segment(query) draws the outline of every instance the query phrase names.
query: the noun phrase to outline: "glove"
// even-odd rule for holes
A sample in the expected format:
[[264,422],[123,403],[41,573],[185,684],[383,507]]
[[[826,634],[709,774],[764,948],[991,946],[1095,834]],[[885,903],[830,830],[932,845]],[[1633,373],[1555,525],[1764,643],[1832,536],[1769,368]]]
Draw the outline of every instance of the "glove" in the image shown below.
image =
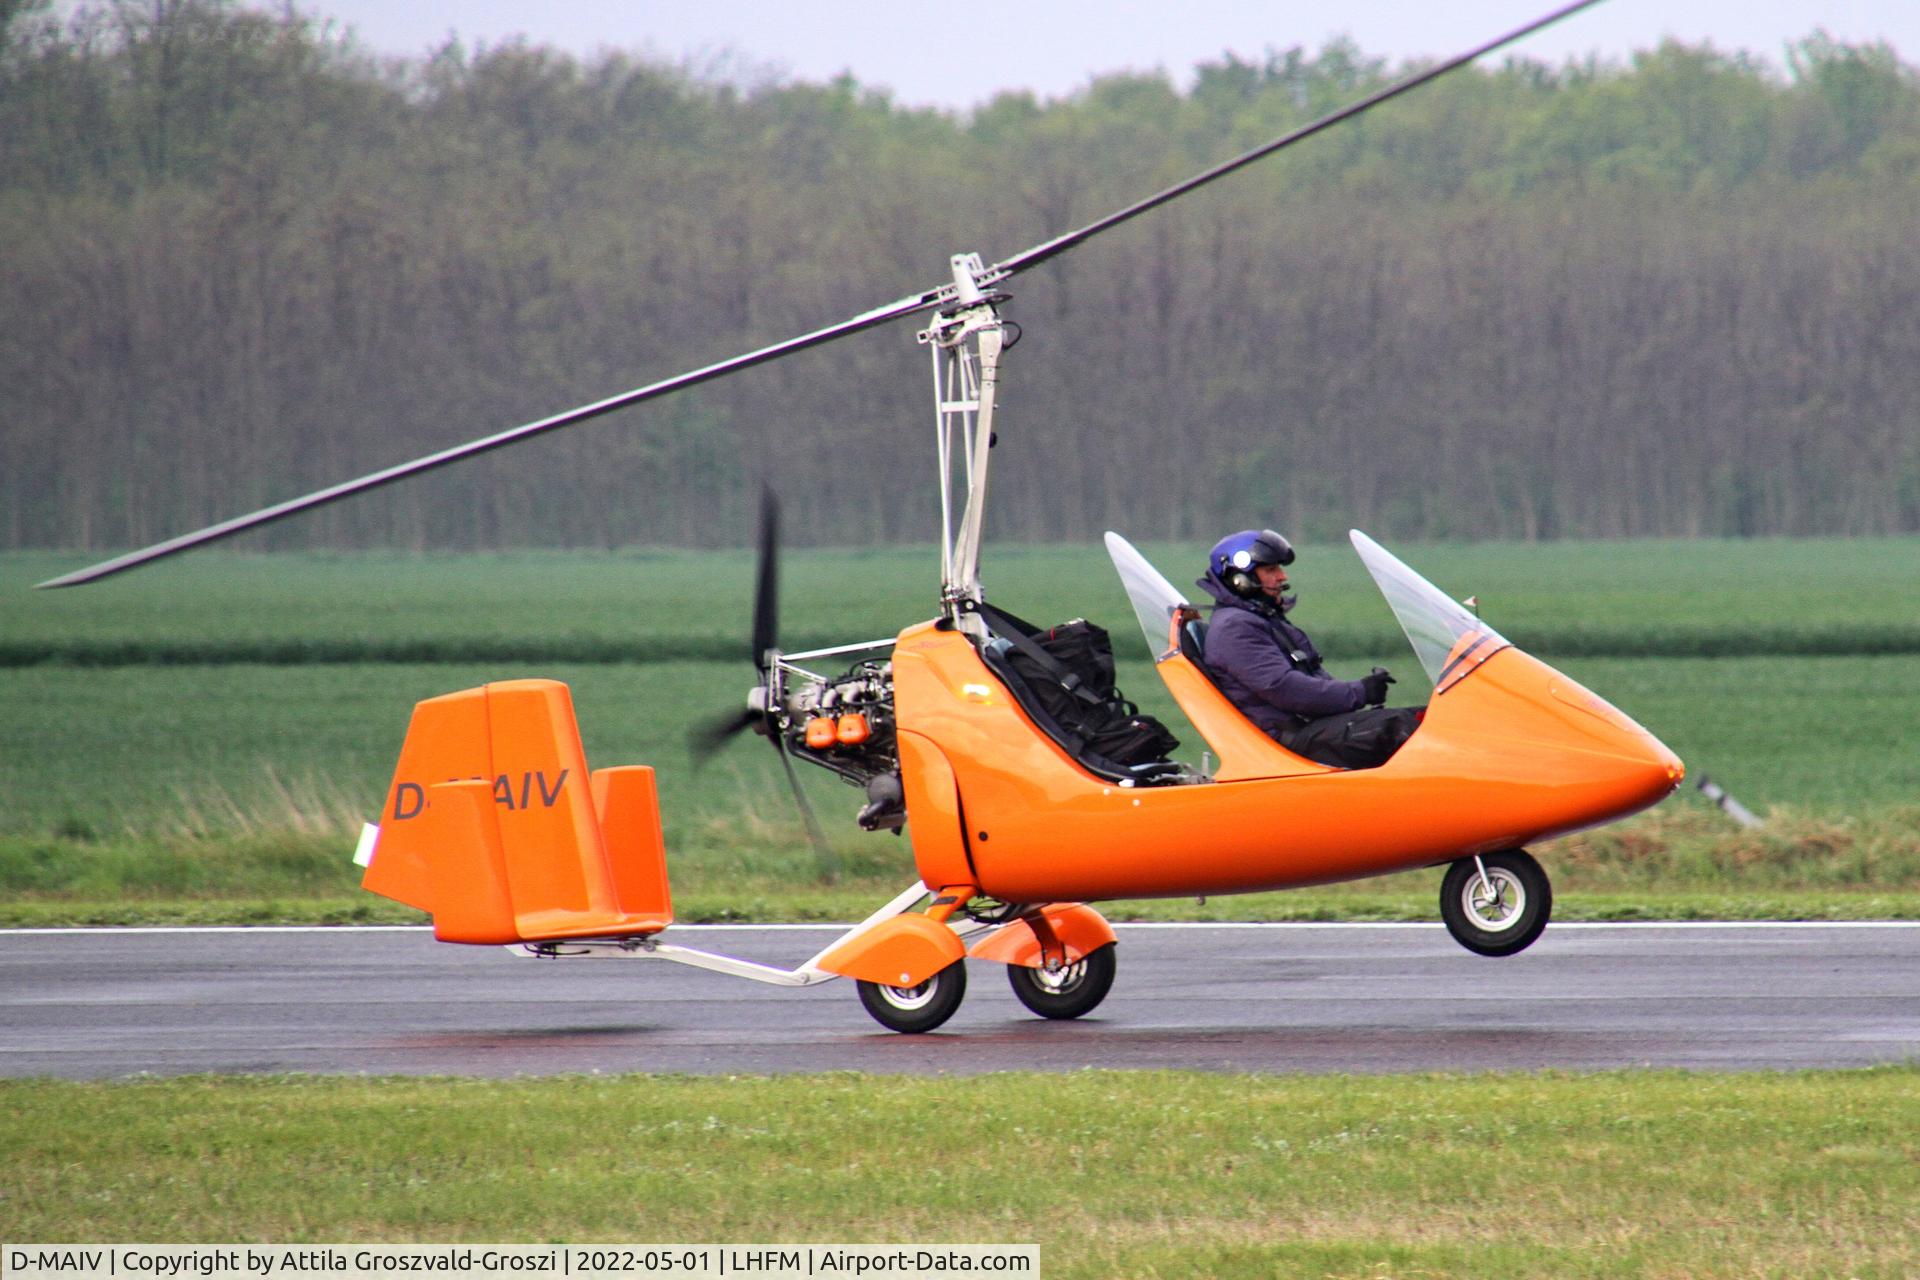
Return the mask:
[[1367,676],[1358,681],[1362,687],[1364,705],[1376,707],[1382,706],[1386,698],[1386,687],[1396,682],[1386,669],[1377,667]]

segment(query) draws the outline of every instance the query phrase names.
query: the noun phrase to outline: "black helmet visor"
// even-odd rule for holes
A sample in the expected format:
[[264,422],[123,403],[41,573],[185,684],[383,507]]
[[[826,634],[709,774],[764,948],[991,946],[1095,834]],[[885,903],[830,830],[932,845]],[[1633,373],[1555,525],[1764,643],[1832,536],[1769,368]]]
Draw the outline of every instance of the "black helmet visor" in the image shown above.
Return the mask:
[[1269,529],[1260,532],[1249,551],[1252,565],[1290,565],[1296,556],[1289,542],[1281,534]]

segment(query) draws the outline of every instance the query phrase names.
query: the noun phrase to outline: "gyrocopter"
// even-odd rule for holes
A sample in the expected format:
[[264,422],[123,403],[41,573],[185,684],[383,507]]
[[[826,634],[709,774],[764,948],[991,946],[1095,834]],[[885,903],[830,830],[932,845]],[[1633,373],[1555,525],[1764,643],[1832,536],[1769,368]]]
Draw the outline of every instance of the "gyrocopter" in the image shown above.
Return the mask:
[[793,758],[822,766],[866,790],[861,826],[910,832],[916,880],[810,960],[788,971],[666,941],[673,917],[654,772],[647,766],[588,769],[566,685],[546,680],[509,680],[424,701],[415,708],[381,816],[360,841],[365,888],[428,912],[442,941],[509,946],[534,957],[653,957],[788,987],[852,978],[870,1015],[895,1032],[926,1032],[946,1022],[964,997],[968,959],[1005,965],[1019,1000],[1043,1018],[1075,1019],[1100,1005],[1115,978],[1115,932],[1089,902],[1282,890],[1445,864],[1441,915],[1457,941],[1484,956],[1512,955],[1536,940],[1551,914],[1550,882],[1524,845],[1638,812],[1671,792],[1684,776],[1682,763],[1644,728],[1574,681],[1516,647],[1361,532],[1351,538],[1434,685],[1422,724],[1393,758],[1376,768],[1341,770],[1294,755],[1243,717],[1207,674],[1201,613],[1117,532],[1105,539],[1161,678],[1208,748],[1199,766],[1165,757],[1115,758],[1095,749],[1060,706],[1088,690],[1035,654],[1043,630],[989,605],[980,581],[981,539],[1004,353],[1019,330],[1002,315],[1004,282],[1111,228],[1598,2],[1580,0],[1091,224],[988,266],[976,253],[955,255],[941,284],[808,334],[212,526],[41,584],[85,583],[425,471],[909,316],[929,316],[917,340],[931,351],[941,503],[940,615],[890,637],[789,654],[776,643],[777,499],[764,496],[751,650],[760,675],[743,708],[695,734],[709,751],[744,729],[770,738],[791,778]]

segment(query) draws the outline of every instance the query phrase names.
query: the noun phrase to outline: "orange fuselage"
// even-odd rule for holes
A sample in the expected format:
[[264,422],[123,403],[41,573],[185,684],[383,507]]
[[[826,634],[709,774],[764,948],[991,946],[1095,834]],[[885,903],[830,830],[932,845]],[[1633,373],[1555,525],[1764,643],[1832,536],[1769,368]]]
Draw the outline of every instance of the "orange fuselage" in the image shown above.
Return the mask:
[[1213,782],[1147,787],[1118,786],[1085,771],[1031,722],[961,633],[927,624],[901,632],[893,659],[902,770],[918,870],[928,886],[969,885],[1004,901],[1033,902],[1241,893],[1360,878],[1507,848],[1600,823],[1646,808],[1674,790],[1685,771],[1677,757],[1642,727],[1567,677],[1515,648],[1503,647],[1434,695],[1421,728],[1386,765],[1345,772],[1302,760],[1257,732],[1185,658],[1170,650],[1160,669],[1183,709],[1223,759]]

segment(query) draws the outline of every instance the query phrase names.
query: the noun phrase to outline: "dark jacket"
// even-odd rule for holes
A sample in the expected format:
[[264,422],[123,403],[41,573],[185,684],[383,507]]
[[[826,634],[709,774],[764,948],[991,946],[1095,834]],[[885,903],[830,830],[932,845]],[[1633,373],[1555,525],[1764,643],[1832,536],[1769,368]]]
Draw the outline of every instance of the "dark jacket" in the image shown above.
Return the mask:
[[1335,679],[1322,669],[1321,658],[1306,633],[1285,619],[1280,609],[1266,599],[1248,600],[1237,596],[1211,575],[1198,583],[1218,601],[1206,633],[1204,661],[1215,684],[1257,727],[1270,734],[1315,718],[1355,710],[1365,705],[1362,682]]

